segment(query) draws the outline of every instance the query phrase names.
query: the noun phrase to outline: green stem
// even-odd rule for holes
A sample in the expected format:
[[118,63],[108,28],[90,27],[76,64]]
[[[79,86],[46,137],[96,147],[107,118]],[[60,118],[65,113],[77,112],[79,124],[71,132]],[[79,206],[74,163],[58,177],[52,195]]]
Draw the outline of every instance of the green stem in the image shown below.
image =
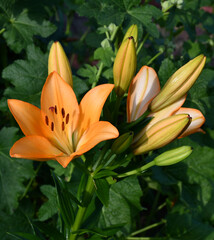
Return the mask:
[[153,61],[163,53],[163,50],[160,51],[152,58],[148,61],[146,65],[150,65]]
[[94,173],[98,171],[97,168],[99,167],[103,160],[106,154],[109,149],[109,142],[107,142],[101,151],[101,153],[100,153],[98,158],[96,162],[93,167],[93,169],[95,172]]
[[136,169],[133,170],[122,174],[120,174],[116,177],[119,178],[120,178],[129,176],[137,174],[142,172],[151,167],[155,165],[155,161],[152,161],[148,163],[140,168]]
[[43,163],[44,162],[40,162],[37,168],[33,177],[31,177],[31,178],[25,190],[25,191],[20,199],[21,200],[24,198],[29,190],[30,187],[33,181],[37,175],[37,174],[41,167]]
[[0,34],[1,34],[7,29],[3,28],[0,30]]
[[150,213],[148,217],[147,218],[146,225],[149,225],[151,221],[152,220],[155,213],[156,213],[155,209],[156,210],[158,202],[160,195],[160,191],[158,191],[153,202],[152,207],[150,211]]
[[[83,198],[83,206],[79,206],[79,208],[76,216],[75,219],[74,223],[72,227],[71,232],[73,232],[77,231],[80,227],[83,221],[84,217],[85,214],[90,201],[91,200],[94,189],[93,178],[89,175],[87,184],[86,185],[85,192]],[[77,233],[71,233],[69,240],[75,240],[77,236]]]
[[134,232],[129,236],[134,236],[138,234],[142,233],[153,228],[157,227],[158,226],[166,223],[166,220],[164,219],[163,218],[160,222],[150,225],[144,228]]
[[113,118],[116,126],[117,123],[117,119],[118,121],[117,117],[118,119],[120,105],[123,97],[119,97],[119,95],[116,100],[114,114],[113,113],[114,117],[115,118]]
[[103,62],[101,62],[96,76],[96,81],[94,82],[93,83],[91,88],[94,88],[97,84],[101,75],[104,65]]
[[117,26],[114,31],[112,35],[111,36],[110,41],[113,41],[119,28],[119,26]]
[[149,36],[148,32],[139,46],[136,52],[137,56],[138,55],[143,46],[145,42],[148,38]]

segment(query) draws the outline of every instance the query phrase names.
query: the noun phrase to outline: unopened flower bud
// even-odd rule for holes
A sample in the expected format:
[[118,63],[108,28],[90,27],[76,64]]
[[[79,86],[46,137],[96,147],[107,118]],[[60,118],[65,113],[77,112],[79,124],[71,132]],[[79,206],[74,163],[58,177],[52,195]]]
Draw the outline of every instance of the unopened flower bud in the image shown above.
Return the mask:
[[126,91],[127,90],[136,70],[136,62],[137,62],[135,45],[133,37],[129,37],[122,43],[117,53],[114,64],[113,69],[114,81],[116,94],[119,96],[123,96],[123,95]]
[[48,74],[49,74],[54,71],[56,71],[69,85],[73,86],[72,74],[69,62],[67,57],[60,43],[58,42],[54,42],[51,47],[49,55],[48,64]]
[[148,106],[154,97],[159,93],[160,89],[160,85],[158,77],[154,69],[150,67],[146,66],[143,66],[131,82],[128,93],[127,102],[127,118],[128,122],[131,122],[136,120],[147,110]]
[[179,69],[170,77],[160,92],[152,101],[150,105],[150,108],[152,112],[156,112],[168,106],[176,101],[186,94],[192,86],[200,74],[205,64],[206,58],[205,56],[201,54],[192,60],[190,61]]
[[178,147],[178,148],[167,151],[161,154],[157,157],[154,159],[155,165],[160,166],[166,166],[175,164],[187,158],[192,152],[192,148],[189,146],[181,146],[183,147]]
[[134,38],[135,46],[137,47],[138,32],[138,29],[136,24],[134,24],[130,26],[127,31],[124,37],[122,42],[123,42],[128,38],[132,36]]
[[[181,114],[177,115],[174,115],[166,118],[160,121],[159,121],[153,125],[146,131],[144,133],[142,136],[138,136],[138,135],[134,138],[133,151],[135,155],[137,155],[148,152],[149,151],[160,148],[166,145],[178,137],[189,125],[191,121],[191,117],[187,114]],[[136,137],[137,141],[134,141]]]
[[114,141],[114,142],[111,149],[113,153],[118,154],[119,154],[127,150],[130,146],[133,140],[133,136],[134,134],[133,132],[129,132],[127,133],[126,133],[122,135]]
[[200,127],[204,124],[205,120],[205,118],[201,112],[199,110],[191,108],[181,108],[174,114],[188,114],[190,115],[192,119],[191,123],[188,127],[179,137],[180,138],[185,137],[189,135],[194,133],[199,132],[205,133]]

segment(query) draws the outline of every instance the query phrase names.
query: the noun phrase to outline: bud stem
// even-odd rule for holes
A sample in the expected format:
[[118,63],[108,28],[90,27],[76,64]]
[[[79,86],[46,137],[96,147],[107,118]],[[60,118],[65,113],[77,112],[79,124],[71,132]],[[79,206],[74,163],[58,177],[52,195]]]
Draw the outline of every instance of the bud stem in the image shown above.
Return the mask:
[[160,50],[159,53],[158,53],[152,58],[148,61],[146,65],[150,65],[151,63],[163,53],[163,50]]
[[139,46],[136,52],[137,56],[138,55],[143,46],[145,42],[148,38],[149,36],[148,32]]
[[137,169],[135,169],[131,171],[121,174],[118,175],[117,178],[120,178],[129,176],[134,175],[140,173],[141,173],[151,167],[155,165],[155,161],[152,161],[143,166]]
[[101,62],[96,76],[96,81],[94,81],[91,87],[92,88],[94,88],[97,84],[98,82],[103,69],[104,64],[102,63],[104,62]]

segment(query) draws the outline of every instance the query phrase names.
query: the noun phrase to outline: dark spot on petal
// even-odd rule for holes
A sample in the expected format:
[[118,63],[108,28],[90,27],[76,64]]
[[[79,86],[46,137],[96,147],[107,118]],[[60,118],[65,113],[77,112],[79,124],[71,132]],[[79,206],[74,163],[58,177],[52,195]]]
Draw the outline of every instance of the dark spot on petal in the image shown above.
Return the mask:
[[65,127],[65,125],[63,121],[62,123],[62,131],[64,131]]
[[62,116],[64,119],[65,115],[65,112],[64,108],[61,109]]
[[51,122],[51,130],[54,131],[54,124],[55,123]]
[[48,116],[45,116],[45,122],[48,127],[49,124],[49,120]]
[[66,116],[66,124],[68,124],[69,120],[69,112]]
[[57,114],[57,106],[55,104],[55,114]]

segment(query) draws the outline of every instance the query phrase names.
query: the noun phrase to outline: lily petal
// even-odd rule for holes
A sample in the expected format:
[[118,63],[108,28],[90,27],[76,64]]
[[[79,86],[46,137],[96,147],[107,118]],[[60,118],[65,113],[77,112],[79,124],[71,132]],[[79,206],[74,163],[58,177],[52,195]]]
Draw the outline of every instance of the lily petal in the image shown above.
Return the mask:
[[175,102],[167,107],[157,112],[150,114],[149,117],[153,117],[153,119],[137,134],[134,139],[134,142],[138,141],[145,133],[147,131],[155,124],[160,121],[164,119],[173,115],[184,103],[186,99],[186,95],[180,99]]
[[135,77],[132,81],[129,88],[127,102],[127,116],[128,122],[134,121],[140,117],[147,109],[149,104],[152,100],[160,91],[160,85],[158,77],[154,69],[150,67],[146,66],[143,66]]
[[10,151],[10,156],[12,157],[30,159],[36,160],[38,159],[42,160],[43,159],[50,159],[54,158],[63,154],[60,150],[53,146],[45,137],[39,136],[28,136],[22,138],[16,142],[13,146]]
[[[69,121],[70,119],[69,125],[72,126],[73,131],[76,127],[79,113],[79,109],[77,100],[73,90],[70,85],[63,80],[59,75],[57,72],[52,72],[48,77],[43,88],[41,96],[41,107],[42,111],[50,118],[50,120],[60,125],[55,127],[61,129],[61,125],[63,120],[66,116],[69,112]],[[55,105],[57,108],[57,116],[53,114],[51,114],[51,111],[55,110]],[[54,117],[57,117],[58,119],[59,120],[55,121]]]
[[114,86],[113,84],[104,84],[96,87],[90,90],[83,98],[80,103],[80,120],[84,120],[78,124],[80,124],[78,130],[78,137],[80,137],[87,128],[92,124],[99,121],[102,109],[107,98],[112,90],[113,90]]
[[41,117],[41,113],[40,109],[33,105],[22,101],[13,99],[9,99],[8,102],[8,104],[9,108],[15,119],[19,125],[22,131],[26,136],[33,135],[38,135],[42,136],[43,135]]
[[180,108],[175,114],[175,115],[179,114],[183,114],[185,113],[190,115],[192,119],[192,120],[190,124],[186,130],[179,136],[179,138],[183,138],[183,137],[187,136],[196,132],[200,132],[205,133],[200,127],[204,124],[205,120],[205,118],[201,112],[199,110],[191,108]]
[[76,150],[76,151],[74,154],[79,156],[93,148],[96,145],[102,141],[117,138],[119,135],[119,133],[117,129],[111,123],[104,121],[100,121],[91,125],[85,132],[78,143]]
[[69,156],[65,157],[67,156],[63,157],[65,156],[60,156],[55,158],[65,169],[70,162],[75,156],[72,156],[75,154],[71,154],[71,156]]

